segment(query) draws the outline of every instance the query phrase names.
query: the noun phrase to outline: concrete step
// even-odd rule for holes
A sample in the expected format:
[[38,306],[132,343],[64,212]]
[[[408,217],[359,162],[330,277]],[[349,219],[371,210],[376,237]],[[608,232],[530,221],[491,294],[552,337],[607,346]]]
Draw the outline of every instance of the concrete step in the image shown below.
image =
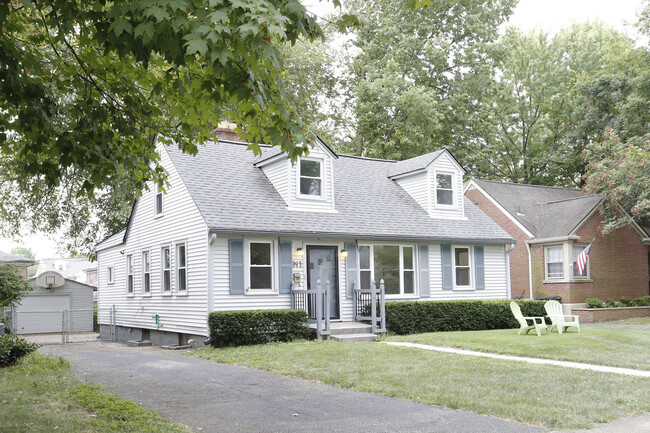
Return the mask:
[[152,341],[148,340],[128,340],[127,342],[127,346],[130,347],[141,347],[152,346]]
[[377,336],[375,334],[367,333],[361,333],[357,334],[344,334],[332,335],[330,339],[341,342],[374,342]]
[[332,335],[361,334],[372,333],[372,325],[364,324],[356,322],[344,322],[342,323],[337,323],[331,324],[330,330]]

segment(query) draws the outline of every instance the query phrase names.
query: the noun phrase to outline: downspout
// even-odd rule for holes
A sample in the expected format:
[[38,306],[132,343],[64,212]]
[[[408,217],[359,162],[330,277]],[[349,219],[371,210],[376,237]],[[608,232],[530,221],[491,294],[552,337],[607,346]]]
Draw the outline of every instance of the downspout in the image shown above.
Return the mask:
[[530,299],[533,299],[533,288],[532,267],[532,257],[531,253],[530,244],[526,241],[526,245],[528,256],[528,265],[529,281],[529,285]]
[[511,288],[510,265],[510,260],[509,256],[510,252],[512,252],[515,247],[515,244],[512,244],[512,246],[508,248],[506,243],[504,246],[506,262],[506,280],[507,298],[505,299],[510,299],[512,298],[511,293]]

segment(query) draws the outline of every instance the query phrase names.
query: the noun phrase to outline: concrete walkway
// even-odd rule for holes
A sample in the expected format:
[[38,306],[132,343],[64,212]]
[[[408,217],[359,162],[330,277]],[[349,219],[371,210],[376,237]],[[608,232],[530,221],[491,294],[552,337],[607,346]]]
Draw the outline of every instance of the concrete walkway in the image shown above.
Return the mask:
[[425,405],[405,400],[343,389],[306,380],[282,376],[232,365],[185,356],[181,353],[148,347],[132,348],[122,344],[97,342],[43,347],[39,349],[43,354],[63,356],[72,362],[74,373],[87,381],[101,384],[110,391],[159,413],[164,417],[201,432],[338,432],[345,433],[374,432],[541,432],[545,430],[478,414]]
[[563,367],[611,373],[650,378],[650,371],[639,370],[624,368],[605,366],[565,361],[526,357],[488,353],[454,348],[426,345],[417,343],[401,342],[381,342],[386,345],[406,347],[463,355],[483,357],[504,360],[508,360],[532,363],[537,364],[553,365]]

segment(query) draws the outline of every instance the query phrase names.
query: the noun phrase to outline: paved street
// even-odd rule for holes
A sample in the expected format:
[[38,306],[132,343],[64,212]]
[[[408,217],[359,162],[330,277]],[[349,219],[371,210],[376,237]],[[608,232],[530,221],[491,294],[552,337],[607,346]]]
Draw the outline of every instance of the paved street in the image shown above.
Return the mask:
[[44,347],[40,349],[44,354],[63,356],[71,361],[75,372],[86,381],[98,383],[120,396],[137,402],[144,408],[157,411],[163,416],[202,432],[403,432],[539,432],[543,430],[486,416],[416,403],[404,400],[337,388],[323,384],[185,356],[181,353],[154,348],[131,348],[121,344],[93,342]]

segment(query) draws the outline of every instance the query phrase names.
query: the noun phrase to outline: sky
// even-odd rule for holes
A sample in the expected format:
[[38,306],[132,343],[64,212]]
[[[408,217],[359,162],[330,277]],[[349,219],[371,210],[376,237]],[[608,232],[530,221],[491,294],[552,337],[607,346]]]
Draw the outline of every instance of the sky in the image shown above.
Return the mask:
[[[626,31],[632,36],[637,36],[632,25],[636,20],[637,13],[643,6],[643,0],[520,0],[507,25],[514,25],[526,30],[542,30],[552,35],[575,22],[580,22],[600,20],[622,31]],[[52,257],[62,257],[57,248],[56,235],[50,237],[40,233],[24,237],[18,242],[7,239],[0,238],[0,251],[9,252],[13,247],[21,245],[31,248],[36,254],[37,259]],[[308,10],[319,16],[325,16],[335,11],[330,1],[306,0],[302,2]]]

